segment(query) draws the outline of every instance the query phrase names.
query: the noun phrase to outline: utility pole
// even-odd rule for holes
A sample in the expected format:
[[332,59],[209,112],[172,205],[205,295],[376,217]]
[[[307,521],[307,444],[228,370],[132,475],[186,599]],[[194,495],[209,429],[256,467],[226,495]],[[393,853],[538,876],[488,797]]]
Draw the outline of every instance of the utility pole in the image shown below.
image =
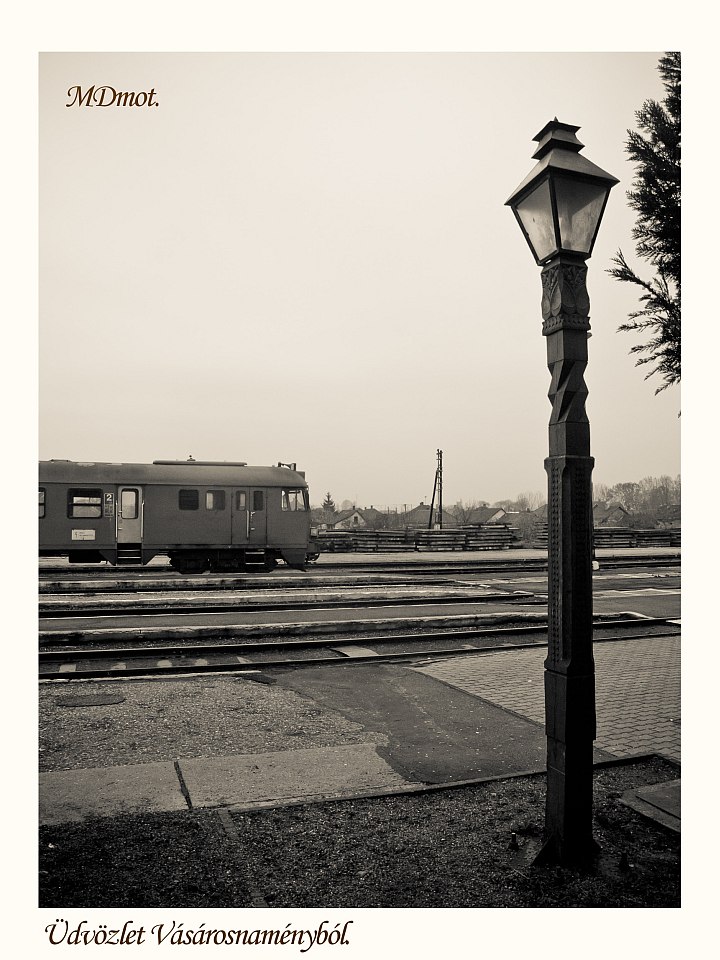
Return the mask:
[[436,452],[437,456],[437,464],[432,499],[429,512],[428,529],[433,529],[433,514],[436,494],[438,498],[438,505],[437,516],[435,524],[435,529],[442,529],[443,516],[442,511],[442,463],[443,453],[439,448]]
[[438,449],[437,452],[437,472],[438,500],[438,509],[437,522],[438,528],[442,530],[443,522],[443,484],[442,480],[443,464],[443,455],[442,450]]

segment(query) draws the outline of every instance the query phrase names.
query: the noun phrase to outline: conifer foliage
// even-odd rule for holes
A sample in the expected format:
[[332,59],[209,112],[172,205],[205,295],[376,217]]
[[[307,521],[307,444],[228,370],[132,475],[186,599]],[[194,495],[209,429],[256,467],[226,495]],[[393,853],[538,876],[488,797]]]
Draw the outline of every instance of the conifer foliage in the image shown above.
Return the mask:
[[681,105],[681,56],[679,52],[670,52],[661,57],[657,66],[667,93],[662,103],[648,99],[636,113],[639,131],[629,131],[625,149],[636,168],[632,188],[627,194],[629,204],[638,214],[633,233],[637,255],[655,267],[655,276],[647,280],[640,277],[627,262],[621,249],[611,261],[616,265],[608,272],[618,280],[631,283],[640,288],[639,299],[642,306],[628,315],[627,321],[618,328],[621,332],[641,332],[650,338],[631,347],[630,353],[638,354],[637,365],[652,364],[646,378],[658,373],[664,381],[656,393],[680,381],[681,365],[681,269],[680,265]]

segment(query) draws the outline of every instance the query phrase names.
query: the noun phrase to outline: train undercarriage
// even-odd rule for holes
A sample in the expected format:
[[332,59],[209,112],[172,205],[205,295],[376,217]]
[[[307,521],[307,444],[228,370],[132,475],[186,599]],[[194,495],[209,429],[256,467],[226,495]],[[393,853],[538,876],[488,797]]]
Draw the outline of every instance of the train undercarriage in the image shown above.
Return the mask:
[[[259,550],[254,551],[244,550],[209,550],[195,551],[183,550],[181,551],[168,551],[168,557],[172,569],[183,574],[203,573],[208,571],[217,572],[272,571],[277,567],[279,556],[275,551]],[[287,564],[304,570],[304,562]]]

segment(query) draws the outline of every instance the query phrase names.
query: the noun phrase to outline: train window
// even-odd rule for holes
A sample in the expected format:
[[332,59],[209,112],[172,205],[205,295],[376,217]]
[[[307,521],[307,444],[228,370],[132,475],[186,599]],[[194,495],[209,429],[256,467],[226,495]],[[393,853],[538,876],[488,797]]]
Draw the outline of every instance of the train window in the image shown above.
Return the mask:
[[99,518],[102,514],[102,490],[98,489],[68,489],[68,508],[67,515],[71,518]]
[[122,489],[120,496],[120,514],[123,519],[136,519],[138,516],[138,491],[135,489]]
[[39,518],[43,518],[45,515],[45,488],[39,488]]
[[178,505],[180,510],[197,510],[199,507],[199,495],[197,489],[180,489],[178,496]]
[[283,489],[281,492],[281,500],[282,510],[297,511],[303,511],[307,510],[307,504],[306,493],[304,489],[300,488],[298,489]]
[[264,510],[264,496],[263,491],[255,490],[253,493],[253,511],[260,511]]
[[219,511],[225,509],[225,490],[210,490],[206,492],[206,509]]
[[236,491],[236,510],[246,510],[246,491]]

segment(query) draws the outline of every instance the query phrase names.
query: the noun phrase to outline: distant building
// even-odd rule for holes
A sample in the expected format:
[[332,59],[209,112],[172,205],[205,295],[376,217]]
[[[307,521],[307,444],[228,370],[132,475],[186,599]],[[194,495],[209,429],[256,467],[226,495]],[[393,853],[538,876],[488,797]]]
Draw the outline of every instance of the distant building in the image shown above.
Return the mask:
[[[405,527],[416,529],[428,529],[430,521],[430,505],[423,502],[403,515],[403,523]],[[442,519],[442,528],[454,528],[459,525],[454,517],[450,512],[449,509],[443,508]],[[438,521],[437,510],[437,503],[433,508],[433,528]]]
[[[460,519],[453,514],[458,524],[465,525],[477,525],[481,524],[502,522],[508,513],[502,508],[483,505],[474,508],[465,519]],[[448,512],[452,513],[453,509],[451,506]]]
[[628,526],[631,519],[631,515],[621,504],[609,502],[608,503],[598,502],[593,505],[593,527],[597,528],[619,526]]
[[383,524],[386,518],[385,514],[375,509],[371,506],[370,508],[359,508],[353,507],[352,509],[339,512],[332,521],[328,522],[327,529],[343,530],[362,529],[375,529]]

